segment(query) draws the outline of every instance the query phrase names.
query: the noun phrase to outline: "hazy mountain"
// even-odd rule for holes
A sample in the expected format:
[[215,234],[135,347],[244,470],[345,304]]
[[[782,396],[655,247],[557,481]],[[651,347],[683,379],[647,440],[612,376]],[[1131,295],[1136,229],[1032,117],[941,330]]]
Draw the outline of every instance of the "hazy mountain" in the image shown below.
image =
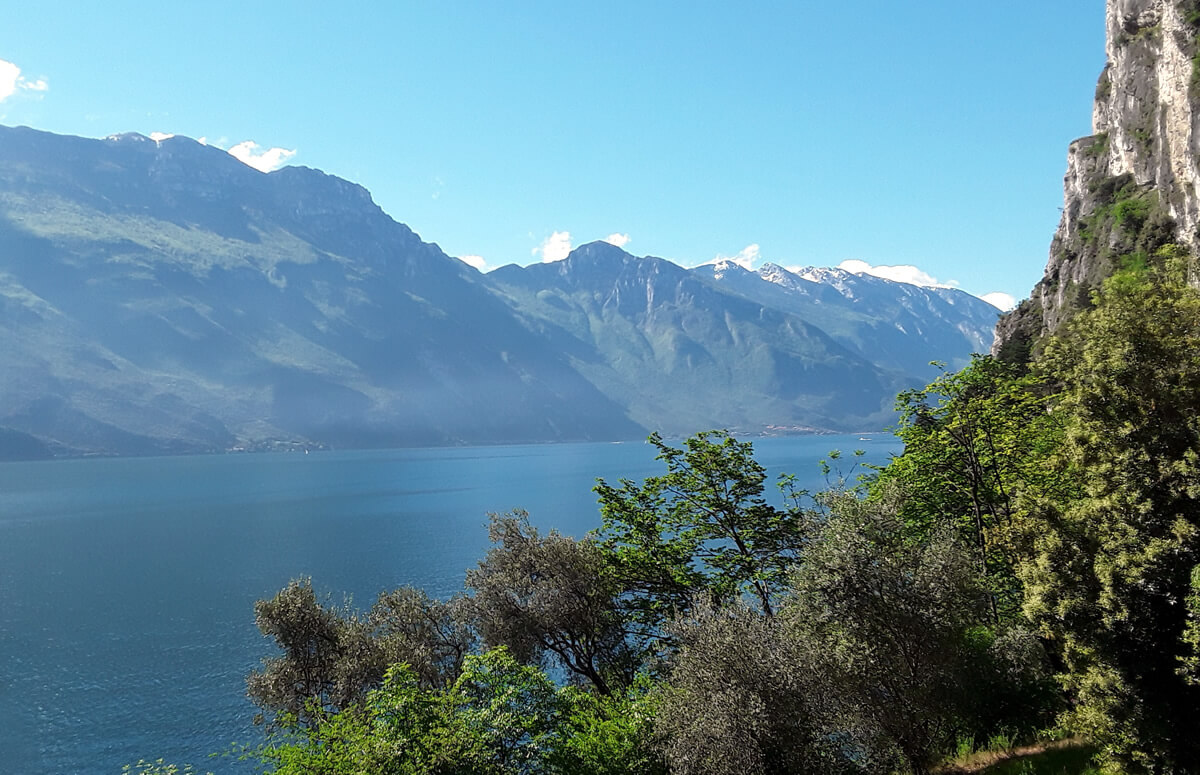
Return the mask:
[[90,141],[17,128],[0,130],[0,424],[77,450],[132,453],[230,448],[284,440],[350,446],[633,437],[643,431],[517,320],[468,267],[385,215],[360,186],[302,167],[262,175],[221,151],[178,136],[158,143],[135,134]]
[[757,433],[765,427],[854,429],[880,427],[903,380],[873,365],[799,317],[725,291],[667,260],[635,257],[599,241],[576,249],[563,261],[526,267],[508,266],[489,273],[488,278],[540,335],[571,356],[573,365],[604,393],[626,406],[635,422],[670,433],[706,427],[719,417],[723,426]]
[[730,265],[687,270],[662,259],[634,257],[603,242],[584,246],[559,263],[478,273],[383,213],[363,187],[299,166],[263,175],[221,151],[178,136],[158,142],[133,134],[94,140],[0,127],[0,456],[29,457],[86,452],[131,454],[295,445],[364,446],[639,438],[651,428],[678,435],[716,426],[757,433],[769,429],[869,429],[886,425],[896,390],[926,381],[928,359],[956,361],[984,344],[978,299],[844,274],[796,276],[774,266],[752,274]]
[[929,382],[938,373],[931,361],[944,361],[952,371],[965,366],[971,353],[987,353],[992,344],[999,312],[993,305],[958,289],[922,287],[838,269],[809,267],[792,271],[771,263],[752,272],[729,260],[693,269],[723,287],[761,303],[792,313],[820,327],[834,340],[873,363]]

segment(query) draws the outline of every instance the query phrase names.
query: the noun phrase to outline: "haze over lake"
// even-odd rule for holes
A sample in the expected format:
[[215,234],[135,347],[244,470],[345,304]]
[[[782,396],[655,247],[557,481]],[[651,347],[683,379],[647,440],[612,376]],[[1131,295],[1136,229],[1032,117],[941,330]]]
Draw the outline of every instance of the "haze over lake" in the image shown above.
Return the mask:
[[[274,651],[253,625],[253,605],[299,575],[310,575],[317,589],[367,608],[380,591],[411,583],[441,597],[461,590],[464,571],[487,551],[486,513],[525,507],[537,527],[580,536],[600,523],[592,488],[595,477],[640,479],[663,471],[650,445],[631,443],[117,459],[88,459],[0,465],[0,738],[7,770],[15,772],[119,772],[122,764],[160,756],[220,772],[247,769],[230,760],[207,761],[207,754],[257,739],[252,706],[244,697],[244,675]],[[892,436],[781,437],[755,441],[756,455],[772,474],[795,473],[803,487],[822,487],[817,461],[833,449],[867,449],[869,462],[882,462],[901,447]]]

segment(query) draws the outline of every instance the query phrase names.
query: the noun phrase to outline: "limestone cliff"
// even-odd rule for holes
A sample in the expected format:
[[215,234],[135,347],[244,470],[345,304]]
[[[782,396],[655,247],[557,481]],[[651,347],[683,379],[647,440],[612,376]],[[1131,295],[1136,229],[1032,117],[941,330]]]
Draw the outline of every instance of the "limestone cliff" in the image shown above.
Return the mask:
[[1200,62],[1197,36],[1200,31],[1200,0],[1107,0],[1107,63],[1098,81],[1093,116],[1093,134],[1070,144],[1065,178],[1063,216],[1052,241],[1046,273],[1023,304],[999,322],[996,352],[1009,359],[1023,360],[1041,335],[1055,330],[1076,310],[1089,304],[1089,293],[1127,257],[1148,254],[1166,242],[1180,242],[1194,252],[1200,242],[1200,196],[1196,195],[1200,172]]

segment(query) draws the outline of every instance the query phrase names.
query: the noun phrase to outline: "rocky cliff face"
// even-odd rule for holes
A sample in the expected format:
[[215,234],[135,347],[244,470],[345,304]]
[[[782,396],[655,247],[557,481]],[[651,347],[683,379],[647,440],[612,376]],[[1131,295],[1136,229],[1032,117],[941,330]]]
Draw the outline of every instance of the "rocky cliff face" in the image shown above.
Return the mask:
[[1200,155],[1200,65],[1197,58],[1200,23],[1200,0],[1107,0],[1107,63],[1097,83],[1092,135],[1075,141],[1069,146],[1062,219],[1052,241],[1046,272],[1025,303],[999,323],[996,352],[1011,359],[1024,359],[1041,335],[1055,330],[1076,310],[1087,305],[1090,292],[1129,256],[1147,255],[1166,242],[1178,242],[1195,252],[1200,242]]

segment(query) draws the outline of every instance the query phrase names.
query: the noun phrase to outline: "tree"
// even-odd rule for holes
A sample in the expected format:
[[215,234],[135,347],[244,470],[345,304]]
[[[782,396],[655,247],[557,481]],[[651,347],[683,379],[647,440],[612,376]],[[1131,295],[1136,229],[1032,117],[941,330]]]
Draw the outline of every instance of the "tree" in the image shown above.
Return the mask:
[[444,688],[452,685],[461,673],[465,658],[474,650],[478,640],[473,629],[473,608],[468,598],[457,596],[445,601],[436,600],[423,591],[412,587],[403,587],[380,595],[366,619],[382,653],[383,662],[388,665],[407,664],[416,674],[421,685],[432,688]]
[[967,679],[972,667],[967,634],[988,617],[971,553],[951,530],[932,534],[927,543],[907,540],[900,517],[902,494],[894,490],[867,503],[845,493],[830,494],[825,517],[815,525],[816,534],[794,576],[794,588],[784,615],[801,657],[814,682],[810,690],[827,701],[823,709],[826,727],[852,739],[860,758],[878,772],[903,762],[915,773],[925,773],[954,738],[968,703]]
[[603,522],[597,537],[611,559],[613,572],[624,590],[631,620],[640,625],[643,634],[652,637],[672,614],[687,612],[695,595],[706,594],[722,602],[748,595],[767,618],[773,615],[802,542],[801,522],[793,511],[774,508],[763,497],[766,470],[754,460],[752,443],[738,441],[726,432],[712,431],[689,437],[681,450],[668,446],[657,433],[649,437],[667,468],[667,474],[648,478],[640,485],[623,478],[615,488],[601,478],[596,486]]
[[652,683],[642,674],[625,693],[608,696],[571,686],[566,687],[560,692],[567,708],[563,721],[562,741],[553,758],[557,771],[570,775],[666,775],[667,768],[654,744],[653,727],[657,711]]
[[277,722],[311,726],[321,714],[341,710],[362,699],[368,691],[380,685],[390,664],[409,664],[423,687],[447,687],[457,679],[466,655],[473,649],[475,638],[467,623],[467,605],[460,597],[444,602],[432,599],[420,590],[405,588],[382,594],[366,617],[345,605],[338,607],[319,601],[308,578],[294,580],[272,598],[255,603],[256,622],[263,635],[273,638],[283,653],[264,660],[263,669],[251,673],[247,680],[247,694]]
[[1108,279],[1094,298],[1094,308],[1077,316],[1063,336],[1049,343],[1042,365],[1063,387],[1058,408],[1067,427],[1060,452],[1051,461],[1058,473],[1079,483],[1078,497],[1066,500],[1038,499],[1029,509],[1038,519],[1029,532],[1029,556],[1020,569],[1026,592],[1025,612],[1060,649],[1066,664],[1065,683],[1076,703],[1070,720],[1128,769],[1150,772],[1200,772],[1200,740],[1194,733],[1194,719],[1200,717],[1200,687],[1188,681],[1197,642],[1189,601],[1200,553],[1200,296],[1186,281],[1182,252],[1168,247],[1159,251],[1152,265],[1136,263]]
[[777,621],[736,601],[718,607],[707,601],[694,606],[688,616],[671,625],[680,647],[672,657],[665,684],[660,691],[655,726],[665,758],[674,774],[689,775],[820,773],[836,772],[840,757],[813,718],[806,669],[793,642]]
[[1061,440],[1061,421],[1048,410],[1053,399],[1045,378],[978,354],[967,367],[956,373],[945,373],[923,389],[905,391],[896,398],[899,415],[897,434],[904,443],[904,452],[879,471],[876,488],[886,490],[898,484],[907,495],[900,507],[906,532],[921,541],[946,528],[954,529],[975,552],[978,567],[989,591],[993,622],[1014,622],[1019,616],[1021,589],[1015,570],[1023,517],[1018,506],[1020,493],[1062,498],[1070,486],[1045,463]]
[[577,541],[553,531],[543,537],[530,525],[526,512],[518,511],[503,516],[491,515],[489,533],[493,546],[476,568],[467,572],[467,586],[473,593],[473,606],[480,632],[488,646],[507,646],[520,661],[539,662],[548,654],[574,675],[589,682],[604,695],[629,685],[637,662],[629,645],[617,601],[619,589],[609,573],[601,549],[590,539]]
[[558,687],[540,669],[520,663],[503,647],[466,658],[460,677],[449,688],[424,687],[415,672],[405,664],[391,667],[381,685],[369,691],[362,701],[336,712],[318,712],[312,725],[280,731],[257,753],[272,775],[577,775],[665,775],[665,770],[649,746],[650,717],[643,691],[623,697],[601,697],[573,687]]
[[277,730],[272,740],[257,750],[258,757],[273,775],[358,775],[365,773],[384,775],[464,775],[469,772],[462,763],[471,759],[470,742],[458,733],[442,693],[422,687],[414,671],[403,664],[389,670],[382,684],[368,693],[363,702],[335,712],[323,712],[316,715],[314,723],[282,733]]
[[256,704],[280,718],[288,717],[302,724],[312,724],[322,711],[340,709],[360,698],[371,685],[383,677],[384,665],[376,657],[366,624],[347,609],[339,609],[319,601],[308,578],[294,580],[270,600],[260,600],[255,605],[256,624],[263,635],[273,638],[283,654],[265,660],[262,670],[252,672],[247,680],[247,693]]
[[553,772],[550,753],[561,744],[560,726],[565,710],[565,705],[553,682],[537,668],[518,663],[507,650],[502,647],[468,657],[463,672],[448,695],[458,732],[470,743],[469,772],[484,775],[488,773],[523,775]]

